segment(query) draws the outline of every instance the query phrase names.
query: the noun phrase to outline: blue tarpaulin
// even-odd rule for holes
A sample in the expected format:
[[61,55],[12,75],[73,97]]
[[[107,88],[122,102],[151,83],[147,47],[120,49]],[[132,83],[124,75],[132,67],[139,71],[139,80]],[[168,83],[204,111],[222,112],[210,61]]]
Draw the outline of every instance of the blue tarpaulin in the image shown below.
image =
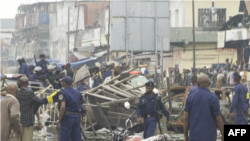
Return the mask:
[[48,26],[49,22],[49,14],[40,14],[39,19],[39,24],[47,24]]
[[[90,57],[90,58],[79,61],[78,62],[70,63],[71,64],[71,68],[75,69],[79,69],[80,68],[84,65],[87,64],[89,68],[90,67],[93,67],[95,64],[97,58],[95,57]],[[61,63],[58,63],[58,67],[60,67],[66,64],[65,62],[65,64]]]

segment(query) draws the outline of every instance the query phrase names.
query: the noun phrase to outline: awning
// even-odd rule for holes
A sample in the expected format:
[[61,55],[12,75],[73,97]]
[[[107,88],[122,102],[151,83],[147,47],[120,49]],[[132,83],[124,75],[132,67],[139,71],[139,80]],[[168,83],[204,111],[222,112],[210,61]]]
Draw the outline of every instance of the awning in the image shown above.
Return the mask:
[[243,18],[243,14],[239,14],[237,15],[236,15],[230,18],[227,22],[222,25],[222,28],[219,29],[219,31],[226,30],[230,30],[230,27],[238,27],[238,23],[241,22],[242,22]]
[[[95,57],[90,57],[90,58],[79,61],[78,62],[70,63],[71,64],[71,68],[75,69],[79,69],[80,68],[84,65],[87,64],[89,68],[90,67],[93,67],[95,64],[95,62],[97,58]],[[61,63],[57,65],[60,67],[64,65],[65,64]]]
[[94,54],[95,57],[100,57],[106,54],[107,54],[108,51],[105,51],[101,52]]

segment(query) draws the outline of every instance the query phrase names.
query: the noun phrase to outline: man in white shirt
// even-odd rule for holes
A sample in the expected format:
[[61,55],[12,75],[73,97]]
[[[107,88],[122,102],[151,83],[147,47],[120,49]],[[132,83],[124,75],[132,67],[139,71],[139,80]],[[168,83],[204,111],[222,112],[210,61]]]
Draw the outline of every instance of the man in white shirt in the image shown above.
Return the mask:
[[234,85],[233,76],[233,75],[236,70],[236,68],[231,69],[231,71],[232,72],[228,73],[227,78],[229,85],[232,86]]
[[213,27],[217,27],[217,9],[215,5],[214,7],[214,2],[212,2],[211,13],[212,11],[212,19]]

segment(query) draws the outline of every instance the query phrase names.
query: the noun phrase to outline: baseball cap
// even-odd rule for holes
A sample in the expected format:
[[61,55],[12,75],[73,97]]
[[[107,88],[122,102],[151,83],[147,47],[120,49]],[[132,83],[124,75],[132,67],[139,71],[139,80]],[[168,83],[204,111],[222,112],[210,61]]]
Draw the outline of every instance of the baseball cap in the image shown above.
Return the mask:
[[150,81],[146,83],[145,82],[145,86],[154,87],[154,83]]
[[68,84],[72,84],[73,81],[71,77],[70,76],[66,76],[63,78],[59,80],[62,81]]

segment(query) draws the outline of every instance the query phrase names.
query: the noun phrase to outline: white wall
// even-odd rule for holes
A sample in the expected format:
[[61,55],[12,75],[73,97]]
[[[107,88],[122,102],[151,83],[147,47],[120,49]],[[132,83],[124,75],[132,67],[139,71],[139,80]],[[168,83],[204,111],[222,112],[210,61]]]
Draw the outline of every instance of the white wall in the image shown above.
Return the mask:
[[[185,3],[182,1],[170,1],[170,5],[169,9],[171,13],[170,14],[170,27],[183,27],[185,22],[184,19],[185,21],[185,11],[184,13],[185,9]],[[179,23],[176,23],[177,22]]]
[[[69,2],[65,1],[67,2],[61,2],[57,4],[57,12],[55,13],[50,13],[50,26],[49,24],[50,32],[50,39],[49,43],[50,47],[50,53],[51,59],[55,59],[60,61],[60,62],[64,63],[67,61],[68,39],[66,32],[68,32],[68,8],[70,5],[70,31],[74,31],[76,30],[77,16],[78,8],[74,8],[74,2]],[[84,29],[84,11],[83,7],[80,7],[79,16],[78,26],[78,30],[82,29],[83,31]]]
[[10,45],[11,44],[12,34],[13,33],[1,33],[3,32],[0,33],[1,35],[0,39],[2,40],[3,39],[5,43],[5,44],[9,44]]

